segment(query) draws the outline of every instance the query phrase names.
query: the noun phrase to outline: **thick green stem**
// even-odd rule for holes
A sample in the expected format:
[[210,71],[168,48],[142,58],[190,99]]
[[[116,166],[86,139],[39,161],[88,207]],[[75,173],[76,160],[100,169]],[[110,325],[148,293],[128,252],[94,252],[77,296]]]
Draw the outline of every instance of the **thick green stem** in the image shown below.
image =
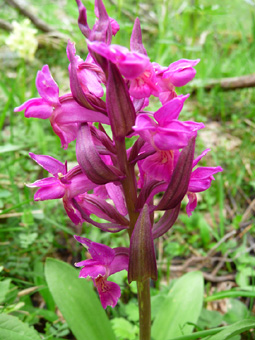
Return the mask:
[[151,340],[151,311],[150,290],[150,279],[148,279],[142,282],[137,281],[138,296],[139,310],[139,320],[140,328],[139,339],[142,340]]

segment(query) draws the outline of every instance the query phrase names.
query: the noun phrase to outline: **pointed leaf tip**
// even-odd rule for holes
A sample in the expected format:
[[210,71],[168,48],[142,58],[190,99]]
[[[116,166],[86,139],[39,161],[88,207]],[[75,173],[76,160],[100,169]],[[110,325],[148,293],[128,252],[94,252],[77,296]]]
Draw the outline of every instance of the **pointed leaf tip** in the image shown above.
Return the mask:
[[133,281],[143,281],[151,277],[153,280],[157,280],[157,269],[155,252],[152,234],[151,222],[150,217],[149,208],[147,204],[145,204],[139,216],[135,226],[131,237],[130,246],[130,253],[128,273],[128,279],[129,283]]
[[106,96],[106,100],[107,110],[111,125],[113,134],[116,139],[121,139],[125,137],[132,129],[133,125],[135,125],[135,118],[136,116],[134,107],[129,94],[128,89],[118,69],[114,64],[109,61],[108,72],[107,92]]
[[182,200],[187,192],[191,174],[195,148],[196,136],[193,136],[190,140],[187,146],[181,152],[170,182],[169,185],[155,210],[167,210],[175,208]]

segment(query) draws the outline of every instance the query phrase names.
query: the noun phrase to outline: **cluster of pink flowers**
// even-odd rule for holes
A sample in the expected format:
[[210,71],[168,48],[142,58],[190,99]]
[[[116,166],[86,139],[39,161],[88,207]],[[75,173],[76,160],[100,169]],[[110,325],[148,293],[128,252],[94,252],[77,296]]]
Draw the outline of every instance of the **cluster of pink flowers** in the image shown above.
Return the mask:
[[[80,278],[92,278],[104,308],[109,305],[114,307],[120,296],[120,289],[118,285],[107,280],[110,275],[122,270],[128,270],[128,281],[158,278],[153,240],[161,236],[169,230],[177,219],[183,198],[187,195],[188,201],[186,208],[187,214],[191,215],[197,204],[196,193],[207,190],[210,186],[215,174],[222,171],[222,167],[198,167],[198,162],[210,150],[206,150],[194,160],[194,154],[197,131],[205,126],[201,123],[179,120],[179,115],[189,95],[177,95],[176,88],[183,86],[193,79],[196,73],[194,67],[200,60],[181,59],[165,67],[150,61],[143,44],[139,18],[135,21],[130,41],[130,50],[122,46],[111,44],[112,36],[118,32],[119,26],[115,20],[109,17],[101,0],[96,0],[95,6],[96,22],[92,29],[88,26],[85,6],[77,0],[79,15],[78,24],[86,39],[89,52],[84,62],[76,53],[74,43],[68,41],[67,56],[69,60],[70,93],[60,96],[58,86],[52,77],[47,64],[37,73],[36,84],[40,98],[30,99],[14,111],[25,111],[25,117],[31,117],[50,120],[54,133],[59,136],[63,148],[67,148],[70,143],[76,140],[76,156],[78,165],[71,169],[51,156],[30,154],[32,159],[49,172],[52,176],[36,181],[28,186],[39,188],[35,194],[35,200],[63,199],[64,208],[73,223],[78,224],[85,221],[105,231],[116,233],[126,228],[130,236],[130,248],[112,248],[78,236],[74,238],[87,248],[92,258],[75,264],[81,268]],[[148,110],[150,96],[158,97],[159,108],[155,113]],[[153,213],[158,210],[165,211],[157,223],[153,223]],[[132,147],[126,150],[125,145],[125,138],[133,138],[134,142]],[[93,219],[93,213],[107,222],[101,224]],[[107,135],[104,125],[111,125],[112,136]],[[155,195],[162,195],[160,200],[155,206],[154,201]]]

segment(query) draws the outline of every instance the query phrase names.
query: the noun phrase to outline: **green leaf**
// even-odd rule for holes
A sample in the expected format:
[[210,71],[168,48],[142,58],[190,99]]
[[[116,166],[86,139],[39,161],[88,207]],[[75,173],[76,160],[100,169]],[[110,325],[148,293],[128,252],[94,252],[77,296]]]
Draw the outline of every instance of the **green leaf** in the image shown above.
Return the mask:
[[226,300],[227,313],[225,313],[223,320],[228,324],[232,324],[240,320],[242,320],[248,318],[249,318],[250,313],[248,309],[245,304],[240,301],[236,299],[231,299],[233,298]]
[[255,296],[255,291],[248,291],[233,289],[226,291],[218,292],[212,295],[205,298],[205,302],[206,302],[223,299],[226,298],[243,297],[247,297],[254,298]]
[[102,307],[96,294],[87,280],[78,278],[78,271],[73,268],[69,265],[56,259],[48,258],[46,262],[45,274],[48,285],[56,304],[60,310],[77,340],[82,340],[86,339],[93,340],[109,339],[114,340],[115,338],[110,322],[107,318],[106,314]]
[[11,279],[6,279],[0,282],[0,303],[4,302],[6,296],[8,292],[10,287]]
[[152,327],[152,336],[153,340],[166,340],[186,334],[192,333],[194,326],[187,323],[196,323],[201,312],[203,299],[203,279],[202,272],[195,272],[191,272],[186,274],[177,280],[173,287],[169,292],[156,317]]
[[31,327],[21,321],[17,318],[13,316],[4,314],[0,314],[0,336],[1,340],[41,340],[41,339],[38,333]]
[[219,326],[222,323],[223,319],[223,315],[220,313],[216,311],[214,311],[208,310],[203,308],[201,314],[197,323],[197,326],[202,329],[207,328],[211,328]]
[[235,323],[225,328],[225,329],[218,333],[214,335],[207,338],[205,339],[210,340],[225,340],[230,339],[235,336],[242,333],[255,327],[255,319],[245,319],[247,320],[242,320]]
[[123,318],[115,318],[111,320],[113,327],[113,328],[118,339],[124,339],[133,340],[137,339],[138,331],[139,330],[137,326],[135,325],[133,325],[128,321]]
[[5,145],[0,147],[0,154],[8,152],[11,152],[16,151],[23,148],[23,146],[21,145],[15,145],[9,144],[5,144]]

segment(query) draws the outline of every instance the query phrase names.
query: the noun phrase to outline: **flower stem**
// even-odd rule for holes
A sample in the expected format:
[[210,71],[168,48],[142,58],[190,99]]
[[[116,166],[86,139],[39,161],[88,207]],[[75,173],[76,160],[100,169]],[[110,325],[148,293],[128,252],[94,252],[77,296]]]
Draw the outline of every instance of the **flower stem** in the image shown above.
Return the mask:
[[138,296],[139,310],[139,318],[140,328],[139,339],[142,340],[151,340],[151,311],[150,290],[150,279],[148,279],[142,282],[137,281]]

